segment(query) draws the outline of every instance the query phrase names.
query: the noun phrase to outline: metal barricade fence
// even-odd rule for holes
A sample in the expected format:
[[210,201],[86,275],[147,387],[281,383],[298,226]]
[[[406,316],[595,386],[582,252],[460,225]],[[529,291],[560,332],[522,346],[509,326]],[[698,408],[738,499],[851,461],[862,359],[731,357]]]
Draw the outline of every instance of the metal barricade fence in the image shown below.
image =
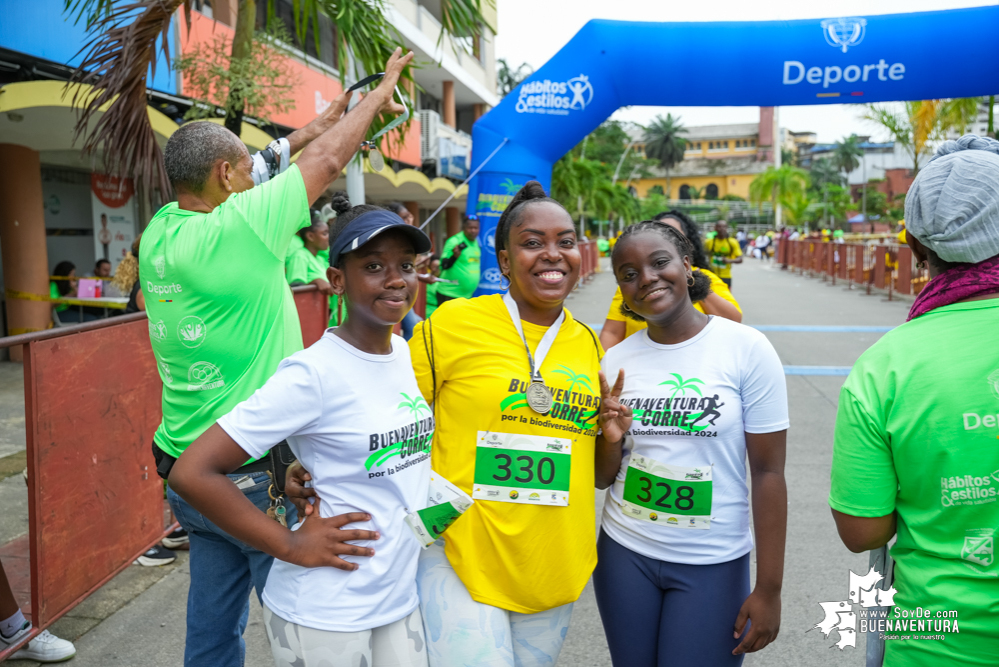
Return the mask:
[[863,286],[870,292],[875,289],[887,291],[890,299],[894,294],[917,295],[928,280],[927,270],[918,264],[908,246],[882,243],[834,243],[813,239],[781,240],[777,252],[778,262],[792,272],[811,277],[818,277],[835,285],[839,281],[845,281],[850,289]]
[[[161,380],[150,345],[146,313],[137,313],[83,324],[0,339],[0,347],[23,346],[29,534],[4,546],[4,568],[24,610],[31,613],[33,632],[17,645],[0,652],[1,661],[116,576],[177,526],[164,526],[164,486],[156,471],[151,449],[152,437],[161,419]],[[328,299],[313,285],[292,288],[306,347],[322,337],[329,319]]]

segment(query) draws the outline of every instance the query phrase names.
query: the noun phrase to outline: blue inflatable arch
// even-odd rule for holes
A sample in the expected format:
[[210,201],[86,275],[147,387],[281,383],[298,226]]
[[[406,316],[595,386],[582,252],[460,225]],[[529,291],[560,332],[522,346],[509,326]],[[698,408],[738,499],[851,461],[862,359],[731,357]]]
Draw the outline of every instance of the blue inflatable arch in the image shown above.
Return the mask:
[[[593,20],[586,24],[554,57],[474,124],[472,173],[486,162],[470,183],[467,212],[479,216],[482,242],[482,277],[477,294],[503,292],[494,249],[495,224],[512,195],[528,180],[537,179],[549,190],[553,164],[622,105],[683,106],[767,106],[854,103],[981,96],[999,92],[999,6],[931,12],[859,17],[766,22],[652,23]],[[676,72],[691,73],[681,79]]]

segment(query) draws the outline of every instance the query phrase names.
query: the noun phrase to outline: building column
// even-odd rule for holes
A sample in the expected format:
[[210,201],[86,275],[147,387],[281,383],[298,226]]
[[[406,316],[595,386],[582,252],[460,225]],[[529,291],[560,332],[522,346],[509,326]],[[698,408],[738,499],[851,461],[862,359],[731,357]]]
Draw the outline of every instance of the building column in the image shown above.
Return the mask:
[[403,204],[413,217],[416,226],[419,226],[421,224],[420,215],[420,209],[419,202],[413,201],[404,201]]
[[479,119],[485,113],[485,109],[486,105],[482,103],[477,103],[473,105],[473,123]]
[[442,102],[443,118],[444,123],[453,129],[456,129],[456,108],[454,90],[454,81],[443,81],[443,98]]
[[[39,153],[26,147],[10,144],[0,144],[0,249],[2,253],[4,283],[6,290],[45,297],[49,294],[49,274]],[[6,296],[7,333],[14,335],[47,329],[51,322],[50,302],[11,298]],[[11,348],[11,359],[21,361],[21,347]]]
[[459,209],[455,207],[445,207],[446,219],[446,227],[447,237],[449,238],[455,235],[461,231],[461,218]]

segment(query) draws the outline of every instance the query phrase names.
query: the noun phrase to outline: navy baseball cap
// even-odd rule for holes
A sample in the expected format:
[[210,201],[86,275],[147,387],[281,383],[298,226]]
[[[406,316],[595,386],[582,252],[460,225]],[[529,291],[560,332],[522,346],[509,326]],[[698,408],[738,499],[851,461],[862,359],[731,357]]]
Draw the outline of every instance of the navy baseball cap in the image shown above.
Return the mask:
[[381,233],[391,230],[397,230],[404,233],[412,242],[417,254],[429,252],[432,247],[429,237],[421,230],[416,227],[406,224],[397,214],[386,210],[381,209],[364,213],[348,223],[330,247],[330,265],[335,267],[341,255],[356,250]]

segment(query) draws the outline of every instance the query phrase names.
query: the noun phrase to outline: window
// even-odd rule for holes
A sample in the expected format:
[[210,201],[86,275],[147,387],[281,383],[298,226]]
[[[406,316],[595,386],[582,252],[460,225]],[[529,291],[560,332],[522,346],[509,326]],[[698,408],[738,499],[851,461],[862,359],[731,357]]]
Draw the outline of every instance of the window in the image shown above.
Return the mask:
[[682,184],[679,190],[679,198],[682,200],[688,200],[691,198],[690,193],[690,186],[686,184]]
[[705,198],[708,200],[717,200],[719,192],[718,186],[714,183],[709,183],[706,187]]
[[721,152],[729,150],[729,141],[714,141],[709,143],[708,148],[709,152]]

